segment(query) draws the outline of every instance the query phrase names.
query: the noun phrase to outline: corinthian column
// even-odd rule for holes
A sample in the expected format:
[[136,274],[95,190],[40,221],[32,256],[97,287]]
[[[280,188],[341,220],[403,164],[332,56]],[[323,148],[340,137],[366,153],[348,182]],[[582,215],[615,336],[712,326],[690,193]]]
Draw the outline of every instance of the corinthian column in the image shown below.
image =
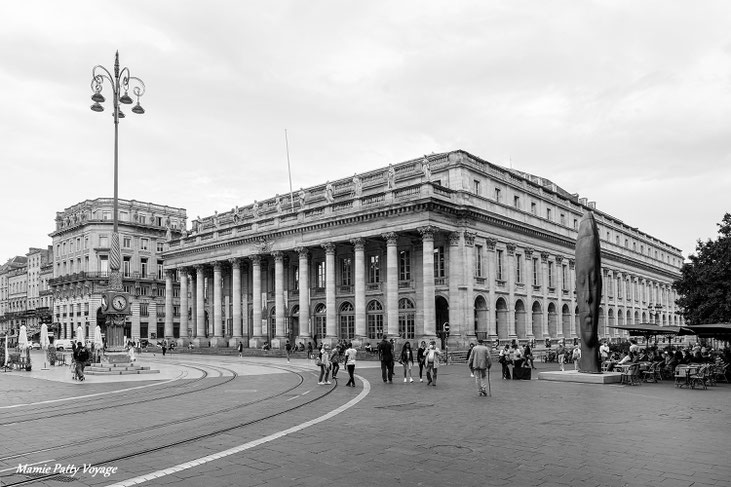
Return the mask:
[[212,288],[213,286],[213,308],[212,313],[214,336],[214,346],[220,346],[220,341],[219,339],[223,337],[222,320],[222,291],[221,287],[222,283],[222,268],[220,262],[214,262],[214,270]]
[[205,266],[200,265],[196,267],[196,330],[197,338],[200,340],[204,339],[206,335],[205,322],[205,305],[204,301],[205,281]]
[[423,301],[422,306],[424,313],[424,334],[430,337],[436,335],[435,312],[435,296],[434,273],[434,237],[435,227],[423,227],[418,229],[422,237],[423,248],[422,261],[423,289]]
[[335,244],[331,243],[327,243],[322,245],[326,253],[326,328],[326,333],[327,337],[337,337],[336,308],[335,277]]
[[460,250],[461,236],[461,232],[453,232],[448,235],[449,241],[449,278],[448,283],[449,311],[450,333],[456,335],[464,333],[463,328],[466,323],[465,311],[465,307],[460,305],[459,286],[463,284],[462,271],[462,255]]
[[232,335],[235,345],[242,336],[241,296],[241,261],[238,257],[228,260],[231,265],[232,277],[232,322],[233,324]]
[[188,285],[189,273],[187,268],[181,268],[180,271],[180,336],[190,338],[190,335],[188,329],[189,325],[188,314],[188,309],[189,305],[188,300]]
[[396,335],[399,333],[398,324],[398,272],[397,251],[398,237],[396,233],[391,232],[381,235],[387,242],[386,270],[387,268],[386,283],[387,284],[386,293],[387,320],[384,332],[388,335]]
[[299,321],[299,332],[300,336],[306,339],[311,338],[310,313],[310,306],[309,265],[308,250],[303,247],[298,247],[294,249],[298,254],[299,258]]
[[355,334],[357,339],[364,339],[366,336],[366,307],[365,284],[365,263],[364,250],[365,244],[364,239],[360,238],[350,240],[354,247],[355,259],[354,263],[355,267]]
[[165,338],[170,339],[174,338],[173,305],[173,282],[174,270],[165,270],[165,325],[164,330]]
[[276,251],[272,253],[275,263],[275,325],[276,327],[274,336],[279,339],[284,339],[286,335],[285,314],[284,285],[284,270],[283,266],[284,256],[281,251]]
[[261,282],[261,258],[258,254],[251,257],[252,263],[252,290],[253,322],[253,347],[257,348],[261,342],[263,345],[262,327],[261,323],[262,317]]

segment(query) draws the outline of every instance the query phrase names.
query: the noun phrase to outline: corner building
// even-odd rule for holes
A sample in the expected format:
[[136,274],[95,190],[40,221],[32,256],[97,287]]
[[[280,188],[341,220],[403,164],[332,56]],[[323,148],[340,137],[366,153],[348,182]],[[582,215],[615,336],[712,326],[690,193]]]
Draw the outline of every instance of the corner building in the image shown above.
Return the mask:
[[179,329],[200,346],[234,346],[240,341],[253,348],[268,342],[276,349],[286,338],[294,342],[350,340],[373,344],[384,335],[413,341],[433,338],[449,324],[449,345],[461,347],[474,338],[536,340],[576,337],[578,313],[575,296],[574,252],[579,220],[585,210],[594,210],[601,237],[604,284],[599,332],[602,337],[618,338],[621,334],[608,326],[651,322],[663,325],[680,325],[671,284],[678,276],[683,259],[680,250],[646,234],[601,211],[592,202],[563,190],[547,179],[492,164],[461,150],[428,156],[300,190],[293,197],[277,197],[193,221],[192,232],[172,241],[163,255],[168,286],[180,285],[179,300],[167,293],[166,306],[181,308]]

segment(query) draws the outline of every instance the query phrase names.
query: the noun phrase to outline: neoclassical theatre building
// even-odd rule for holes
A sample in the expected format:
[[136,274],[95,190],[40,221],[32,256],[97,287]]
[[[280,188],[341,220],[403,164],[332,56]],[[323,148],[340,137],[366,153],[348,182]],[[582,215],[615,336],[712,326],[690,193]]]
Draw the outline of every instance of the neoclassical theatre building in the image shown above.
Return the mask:
[[383,336],[412,340],[433,339],[449,324],[448,344],[459,347],[476,338],[539,340],[575,337],[578,315],[575,294],[574,252],[579,220],[584,212],[593,211],[600,230],[604,284],[599,334],[610,339],[622,336],[609,326],[651,322],[663,325],[680,325],[671,284],[678,277],[683,258],[679,250],[597,209],[595,203],[565,191],[547,179],[496,165],[461,150],[426,156],[305,189],[291,195],[258,202],[193,221],[191,231],[172,241],[163,254],[168,291],[180,286],[180,293],[166,292],[165,336],[208,346],[261,346],[267,342],[278,348],[287,338],[293,342],[352,340],[359,344],[374,343]]

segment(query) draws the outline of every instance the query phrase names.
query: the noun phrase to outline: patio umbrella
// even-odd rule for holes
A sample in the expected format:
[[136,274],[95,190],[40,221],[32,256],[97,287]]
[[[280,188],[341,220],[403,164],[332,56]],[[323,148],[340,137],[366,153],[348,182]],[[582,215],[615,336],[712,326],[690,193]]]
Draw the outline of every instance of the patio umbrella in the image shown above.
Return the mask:
[[93,340],[95,352],[95,361],[99,361],[102,353],[103,347],[103,342],[101,330],[100,325],[96,325],[94,332],[94,338]]
[[6,332],[5,342],[4,349],[4,367],[7,367],[8,361],[8,333]]
[[44,322],[41,327],[40,336],[40,343],[41,347],[44,352],[44,361],[43,370],[48,370],[46,360],[48,347],[50,343],[48,334],[48,330],[47,326]]
[[19,348],[21,352],[20,354],[21,360],[21,364],[25,369],[26,362],[26,351],[29,345],[28,340],[27,333],[27,329],[25,325],[21,325],[19,332],[18,341]]
[[84,336],[84,331],[81,325],[80,324],[77,328],[76,338],[77,342],[85,343]]

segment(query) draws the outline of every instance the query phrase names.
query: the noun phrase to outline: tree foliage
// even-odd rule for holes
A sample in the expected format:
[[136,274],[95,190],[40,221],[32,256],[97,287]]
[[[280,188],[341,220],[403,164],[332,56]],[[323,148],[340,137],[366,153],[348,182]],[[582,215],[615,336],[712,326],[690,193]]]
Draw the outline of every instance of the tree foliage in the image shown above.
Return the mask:
[[690,262],[684,264],[681,270],[681,278],[674,283],[673,287],[679,296],[676,302],[681,309],[682,314],[687,324],[720,323],[726,323],[731,322],[731,214],[726,213],[719,225],[719,238],[715,241],[710,239],[705,242],[698,241],[696,248],[696,254],[689,256]]

